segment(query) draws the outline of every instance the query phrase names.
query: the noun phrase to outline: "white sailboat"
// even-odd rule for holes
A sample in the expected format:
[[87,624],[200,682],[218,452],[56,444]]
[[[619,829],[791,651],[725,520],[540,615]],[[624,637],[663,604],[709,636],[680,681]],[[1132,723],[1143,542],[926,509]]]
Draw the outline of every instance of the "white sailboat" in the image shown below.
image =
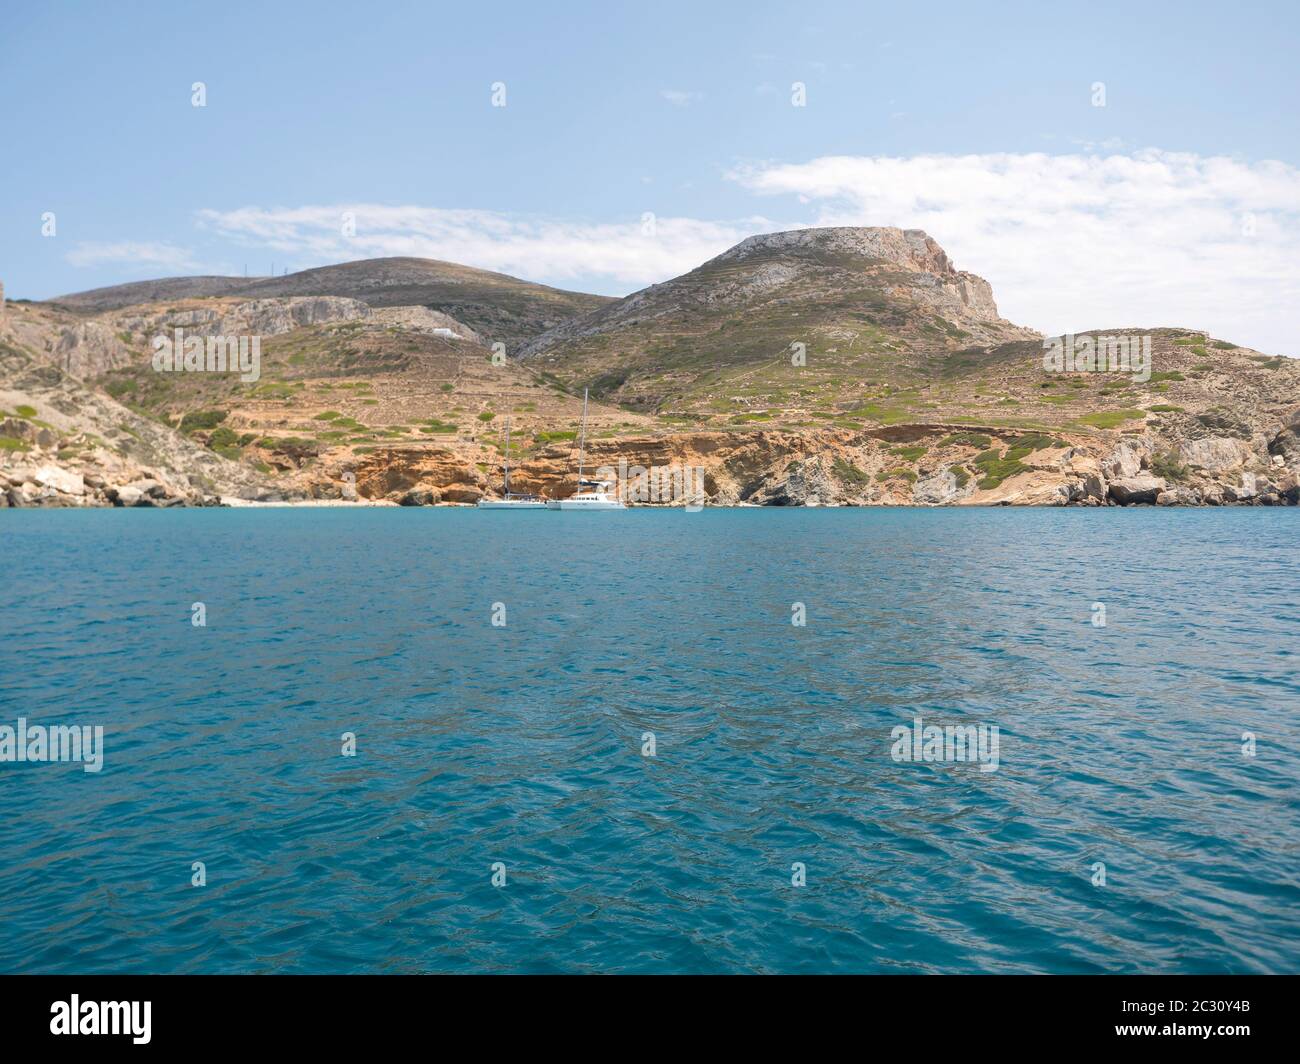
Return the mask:
[[506,418],[505,426],[504,481],[503,494],[500,499],[481,498],[477,503],[477,508],[492,509],[530,509],[537,510],[546,508],[547,503],[536,495],[510,492],[509,480],[510,419]]
[[584,389],[584,399],[579,448],[578,491],[573,495],[566,498],[546,500],[546,506],[550,509],[566,511],[573,510],[623,510],[627,508],[624,502],[609,492],[614,483],[610,481],[586,480],[583,476],[585,451],[585,432],[588,402],[588,389]]

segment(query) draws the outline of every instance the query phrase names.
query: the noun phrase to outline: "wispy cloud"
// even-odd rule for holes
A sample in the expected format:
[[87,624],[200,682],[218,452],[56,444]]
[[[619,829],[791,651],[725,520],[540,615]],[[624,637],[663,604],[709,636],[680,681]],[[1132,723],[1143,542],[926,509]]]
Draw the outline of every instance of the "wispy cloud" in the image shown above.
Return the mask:
[[703,92],[669,89],[660,90],[660,96],[675,106],[686,107],[703,100],[705,96]]
[[1034,154],[926,155],[901,158],[838,156],[791,164],[764,164],[740,169],[729,175],[745,187],[762,195],[791,195],[813,212],[816,225],[893,225],[927,230],[960,266],[990,279],[1005,317],[1047,331],[1125,326],[1185,325],[1266,350],[1300,355],[1300,169],[1283,163],[1145,150],[1127,154]]
[[[624,290],[630,290],[683,273],[770,224],[762,218],[729,222],[711,222],[685,218],[636,216],[624,222],[580,224],[551,219],[526,218],[488,211],[362,204],[278,208],[246,207],[228,211],[206,210],[199,212],[199,225],[219,236],[277,251],[296,263],[322,264],[369,257],[412,256],[440,259],[554,283],[603,277]],[[345,222],[350,214],[355,233],[345,235]]]
[[65,255],[68,262],[77,267],[94,267],[109,264],[152,269],[159,268],[178,271],[191,270],[197,266],[191,251],[163,242],[145,242],[121,241],[117,242],[79,242]]
[[[1005,154],[893,157],[841,156],[747,166],[727,176],[758,197],[791,196],[781,224],[756,214],[722,222],[675,216],[591,224],[486,211],[359,204],[205,210],[198,217],[204,230],[239,244],[271,250],[298,265],[316,265],[367,257],[408,255],[448,260],[556,284],[622,293],[684,273],[753,233],[805,225],[889,225],[924,229],[944,246],[958,266],[990,279],[1004,317],[1046,331],[1169,325],[1197,328],[1269,352],[1300,354],[1300,169],[1284,164],[1146,150],[1129,154]],[[349,211],[355,218],[355,235],[344,236],[343,221]]]

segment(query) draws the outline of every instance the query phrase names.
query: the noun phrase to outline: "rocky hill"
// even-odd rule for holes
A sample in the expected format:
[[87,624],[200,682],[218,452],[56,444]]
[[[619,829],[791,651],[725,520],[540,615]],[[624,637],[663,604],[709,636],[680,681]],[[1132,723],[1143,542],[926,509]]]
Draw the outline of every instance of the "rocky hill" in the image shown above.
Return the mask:
[[[818,505],[1077,504],[1293,504],[1300,501],[1300,361],[1249,350],[1188,328],[1098,330],[1086,337],[1045,338],[1000,318],[988,283],[960,270],[925,233],[892,229],[822,229],[756,236],[685,275],[614,302],[586,296],[540,308],[554,290],[425,260],[382,260],[330,268],[336,281],[318,283],[305,273],[198,296],[181,284],[166,298],[93,311],[87,303],[9,304],[0,321],[0,505],[170,504],[215,498],[366,499],[414,504],[471,502],[499,491],[504,422],[512,424],[512,485],[556,497],[574,490],[576,432],[584,385],[593,388],[587,466],[698,468],[713,504]],[[261,360],[256,380],[229,373],[159,373],[151,365],[151,340],[179,328],[194,336],[259,335]],[[513,360],[493,357],[493,326],[504,321],[537,329]],[[1045,353],[1085,340],[1103,362],[1050,365]],[[433,273],[452,291],[459,271],[476,294],[429,305]],[[1141,354],[1142,366],[1109,366],[1116,342]],[[589,311],[543,329],[549,312],[572,314],[586,298]]]
[[[728,404],[756,394],[789,405],[825,406],[860,393],[863,383],[909,384],[930,374],[932,353],[1038,336],[999,317],[989,284],[975,275],[956,270],[942,249],[922,231],[887,228],[829,228],[776,233],[750,238],[685,275],[651,287],[550,330],[525,346],[520,356],[575,386],[588,383],[597,393],[643,409],[684,414],[728,410]],[[791,373],[797,355],[805,362]]]
[[492,342],[503,342],[511,353],[525,341],[573,317],[593,311],[610,300],[605,297],[565,291],[488,271],[430,259],[398,257],[362,260],[301,271],[283,276],[260,278],[199,277],[137,282],[58,297],[50,302],[73,311],[101,313],[135,305],[194,298],[231,297],[254,299],[331,296],[363,301],[372,308],[423,306],[459,319]]

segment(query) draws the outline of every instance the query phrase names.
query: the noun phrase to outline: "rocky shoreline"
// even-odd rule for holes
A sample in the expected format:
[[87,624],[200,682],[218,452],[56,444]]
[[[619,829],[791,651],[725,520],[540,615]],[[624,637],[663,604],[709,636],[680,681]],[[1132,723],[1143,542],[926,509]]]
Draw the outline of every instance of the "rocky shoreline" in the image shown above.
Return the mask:
[[[647,470],[696,470],[704,487],[703,505],[718,507],[781,506],[828,507],[889,506],[1287,506],[1300,504],[1300,423],[1298,419],[1271,439],[1261,455],[1240,439],[1207,436],[1176,443],[1144,434],[1105,438],[933,425],[908,425],[868,431],[697,433],[591,441],[587,468],[612,470],[626,485],[629,505],[686,506],[688,498],[638,498]],[[347,453],[303,470],[303,475],[285,482],[241,485],[236,491],[206,491],[88,446],[70,460],[66,440],[29,424],[8,429],[26,432],[30,443],[19,464],[10,459],[0,469],[0,507],[104,507],[167,508],[179,506],[466,506],[496,495],[496,482],[475,454],[437,446],[384,448],[359,458]],[[555,498],[573,491],[571,449],[560,445],[520,461],[512,470],[513,488]]]

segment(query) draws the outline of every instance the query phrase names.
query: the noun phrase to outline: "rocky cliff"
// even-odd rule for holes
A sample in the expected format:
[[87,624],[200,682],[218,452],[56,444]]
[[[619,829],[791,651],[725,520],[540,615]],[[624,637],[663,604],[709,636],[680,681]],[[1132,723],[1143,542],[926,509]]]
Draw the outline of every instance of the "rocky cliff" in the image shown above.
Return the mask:
[[[636,470],[698,470],[713,505],[1091,505],[1294,504],[1300,468],[1300,361],[1262,354],[1186,328],[1098,330],[1091,351],[1138,341],[1143,367],[1049,366],[1044,351],[1079,338],[1044,338],[1001,319],[987,282],[956,268],[936,242],[918,230],[842,228],[756,235],[685,275],[544,329],[548,300],[531,289],[524,294],[537,331],[519,359],[500,359],[489,325],[521,312],[512,279],[423,260],[379,260],[290,277],[197,297],[183,284],[178,298],[95,311],[92,305],[10,304],[0,320],[0,496],[8,505],[171,504],[227,498],[371,499],[411,504],[468,503],[500,491],[505,422],[511,425],[512,486],[556,497],[573,491],[582,389],[592,389],[586,468],[609,467],[638,504],[680,504],[685,500],[645,494]],[[262,376],[153,372],[149,340],[176,327],[196,335],[262,335]],[[418,283],[472,289],[473,321],[428,305],[391,302]],[[301,291],[334,283],[375,299]]]

